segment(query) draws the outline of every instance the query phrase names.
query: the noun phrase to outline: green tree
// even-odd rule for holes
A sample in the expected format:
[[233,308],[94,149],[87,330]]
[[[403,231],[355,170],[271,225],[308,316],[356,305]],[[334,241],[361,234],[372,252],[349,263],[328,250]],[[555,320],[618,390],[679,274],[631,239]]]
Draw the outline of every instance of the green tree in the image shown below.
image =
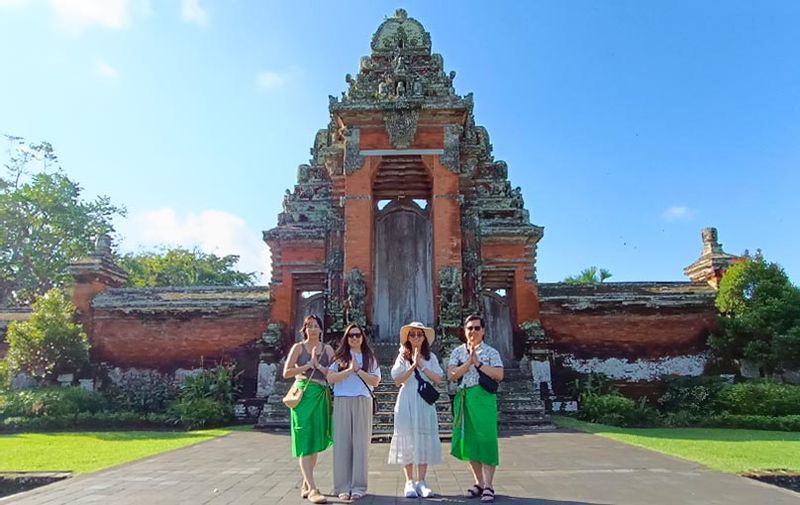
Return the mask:
[[37,297],[33,304],[33,311],[30,319],[26,321],[15,321],[10,324],[6,336],[6,340],[9,346],[6,357],[9,372],[11,376],[23,372],[41,381],[51,381],[59,374],[77,371],[89,362],[89,343],[88,338],[82,327],[74,322],[75,307],[60,289],[52,289],[44,295]]
[[792,284],[779,264],[767,262],[759,255],[733,265],[722,278],[716,300],[716,306],[719,312],[718,329],[709,337],[709,345],[716,354],[722,358],[738,360],[743,359],[750,360],[761,368],[764,375],[771,375],[781,369],[800,365],[800,288]]
[[584,284],[597,284],[602,283],[613,276],[608,270],[594,266],[590,266],[582,271],[577,275],[567,277],[562,281],[567,284],[577,285]]
[[129,273],[128,287],[142,287],[187,286],[253,286],[256,274],[241,272],[235,268],[239,258],[237,255],[219,256],[205,253],[197,248],[191,250],[179,247],[159,252],[130,253],[118,258],[118,264]]
[[86,255],[92,250],[94,237],[113,231],[112,217],[125,214],[124,208],[113,206],[107,197],[101,196],[92,201],[82,198],[80,186],[65,175],[58,165],[58,159],[49,143],[28,144],[24,139],[6,135],[9,145],[4,174],[0,175],[0,305],[17,305],[31,303],[36,296],[43,294],[53,287],[62,287],[70,278],[66,268],[69,262]]

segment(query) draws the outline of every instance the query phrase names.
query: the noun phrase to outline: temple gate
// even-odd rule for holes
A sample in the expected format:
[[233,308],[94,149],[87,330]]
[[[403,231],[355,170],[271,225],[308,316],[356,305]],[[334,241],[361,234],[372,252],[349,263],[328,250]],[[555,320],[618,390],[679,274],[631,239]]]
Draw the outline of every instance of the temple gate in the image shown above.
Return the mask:
[[379,26],[372,38],[370,55],[361,57],[358,74],[344,76],[349,88],[338,97],[329,97],[330,123],[316,134],[309,164],[299,165],[296,187],[286,194],[277,227],[263,233],[272,252],[271,321],[282,326],[284,347],[295,341],[299,321],[310,311],[324,312],[326,335],[338,334],[349,321],[364,324],[378,341],[396,341],[400,325],[415,319],[436,327],[445,334],[454,332],[467,312],[485,312],[490,327],[486,337],[510,361],[523,350],[514,342],[522,324],[539,320],[539,307],[535,271],[536,246],[544,230],[531,224],[519,188],[511,189],[505,162],[494,160],[487,130],[475,124],[472,94],[458,95],[454,87],[455,71],[446,72],[442,55],[432,52],[430,34],[401,8]]

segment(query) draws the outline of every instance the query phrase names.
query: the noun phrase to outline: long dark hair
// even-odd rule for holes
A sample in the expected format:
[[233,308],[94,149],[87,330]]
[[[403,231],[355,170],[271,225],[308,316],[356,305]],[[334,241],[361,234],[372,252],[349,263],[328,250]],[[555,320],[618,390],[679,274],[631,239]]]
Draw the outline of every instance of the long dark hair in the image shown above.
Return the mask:
[[[405,343],[403,344],[404,350],[403,356],[406,361],[412,364],[413,356],[413,349],[411,344],[410,339],[407,338]],[[420,350],[420,352],[425,360],[429,360],[431,355],[430,345],[428,341],[427,336],[423,335],[423,341]]]
[[312,320],[316,321],[320,329],[320,341],[322,341],[322,331],[323,327],[321,319],[317,315],[311,314],[304,318],[303,323],[301,330],[304,340],[308,339],[307,333],[306,331],[308,323]]
[[369,342],[365,330],[359,325],[354,323],[347,326],[339,343],[334,353],[333,359],[340,363],[340,369],[349,367],[352,357],[348,340],[348,335],[352,329],[359,329],[362,335],[361,350],[363,361],[362,368],[368,371],[377,365],[374,353]]

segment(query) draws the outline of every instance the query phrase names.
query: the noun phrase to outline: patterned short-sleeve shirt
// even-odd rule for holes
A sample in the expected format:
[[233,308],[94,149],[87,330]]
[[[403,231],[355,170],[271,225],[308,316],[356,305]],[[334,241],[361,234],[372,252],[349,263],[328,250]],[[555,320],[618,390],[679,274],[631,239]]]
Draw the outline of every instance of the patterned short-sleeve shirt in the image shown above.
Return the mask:
[[[483,340],[476,350],[479,360],[482,364],[492,367],[503,367],[502,359],[498,351],[484,342]],[[453,366],[459,366],[465,363],[469,360],[469,356],[468,349],[466,344],[462,344],[453,350],[448,363],[448,367]],[[463,376],[457,385],[458,388],[466,388],[478,385],[479,381],[479,374],[473,365]]]

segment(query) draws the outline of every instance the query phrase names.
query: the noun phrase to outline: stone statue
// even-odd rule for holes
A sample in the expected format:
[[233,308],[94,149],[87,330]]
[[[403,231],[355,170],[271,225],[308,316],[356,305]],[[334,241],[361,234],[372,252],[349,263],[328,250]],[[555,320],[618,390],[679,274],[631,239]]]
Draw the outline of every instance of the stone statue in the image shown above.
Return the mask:
[[366,285],[362,272],[357,268],[353,268],[348,276],[346,308],[346,320],[348,324],[353,323],[365,326],[366,322],[365,301],[366,303]]
[[462,295],[461,277],[460,272],[456,267],[449,266],[439,269],[439,276],[440,304],[439,324],[444,327],[459,327],[461,323]]
[[404,81],[399,81],[397,84],[396,96],[400,97],[405,96],[406,92],[406,88],[405,83]]
[[414,81],[412,90],[413,89],[412,93],[414,97],[421,97],[423,93],[422,90],[422,84],[421,80],[418,79]]
[[384,99],[389,97],[390,92],[391,78],[387,75],[378,85],[378,91],[377,91],[379,99]]

